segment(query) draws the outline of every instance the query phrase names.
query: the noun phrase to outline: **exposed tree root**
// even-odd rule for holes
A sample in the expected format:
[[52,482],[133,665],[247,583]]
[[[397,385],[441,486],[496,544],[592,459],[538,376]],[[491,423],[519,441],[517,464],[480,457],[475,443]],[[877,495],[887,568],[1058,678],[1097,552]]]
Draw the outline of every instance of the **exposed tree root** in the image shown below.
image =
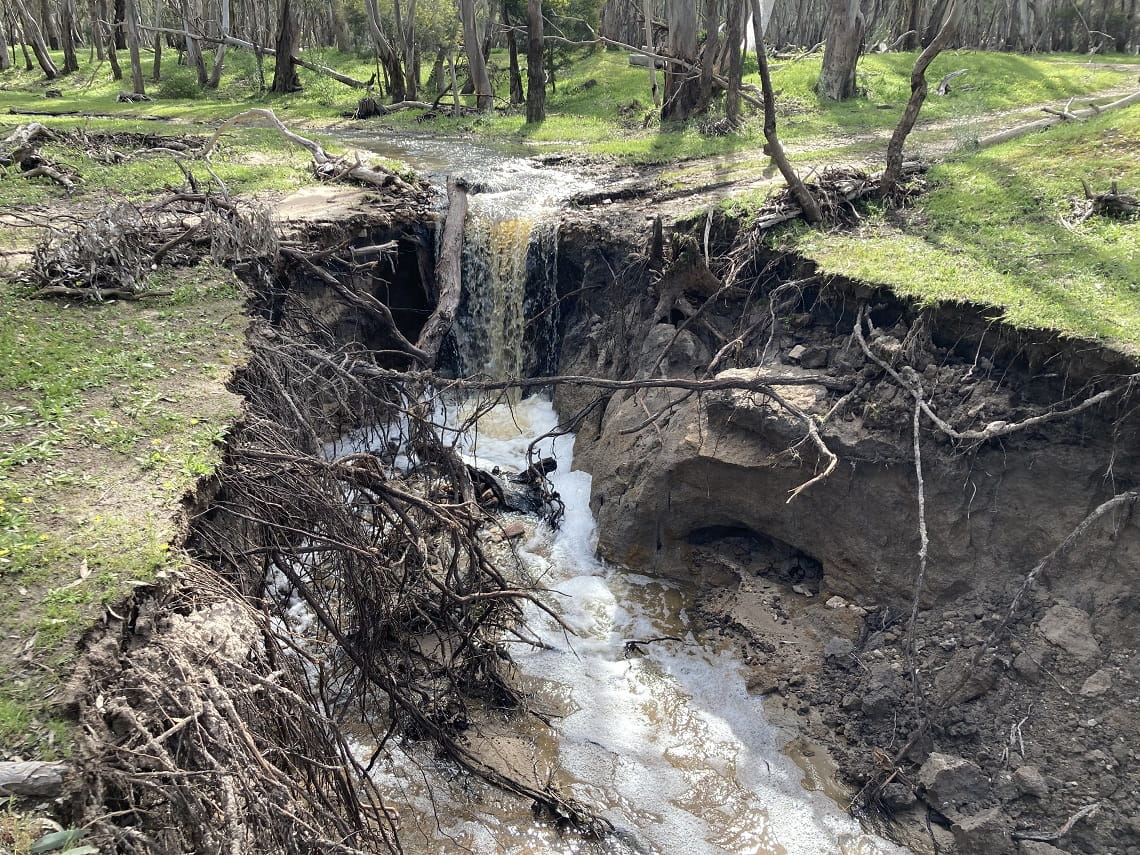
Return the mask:
[[35,247],[31,264],[24,277],[32,287],[33,296],[78,301],[129,300],[166,295],[170,292],[152,289],[150,282],[154,271],[162,264],[195,264],[205,252],[217,262],[235,264],[254,258],[272,258],[276,252],[276,239],[266,211],[256,206],[241,210],[228,196],[187,190],[143,207],[123,202],[66,229],[46,223],[47,236]]
[[1093,193],[1087,181],[1081,180],[1085,198],[1074,201],[1074,222],[1068,225],[1080,224],[1092,216],[1101,216],[1120,219],[1129,219],[1140,216],[1140,199],[1135,195],[1119,191],[1117,182],[1112,182],[1109,190],[1099,193]]
[[[483,705],[517,709],[523,702],[507,678],[501,641],[520,618],[519,603],[527,600],[548,608],[521,578],[510,579],[484,554],[478,529],[488,521],[474,500],[469,471],[445,442],[432,391],[419,375],[381,369],[366,351],[328,348],[312,338],[298,338],[284,329],[265,328],[253,337],[253,356],[241,382],[252,413],[237,439],[222,481],[222,497],[196,527],[198,548],[288,627],[301,603],[312,618],[308,630],[294,629],[295,646],[317,671],[321,704],[339,717],[351,717],[371,731],[378,751],[396,732],[431,741],[459,766],[500,787],[534,801],[573,824],[603,830],[608,826],[588,809],[551,789],[544,790],[490,767],[462,743],[461,733]],[[321,440],[341,433],[345,418],[371,427],[372,454],[357,446],[330,453]]]
[[120,638],[108,635],[87,658],[88,670],[75,676],[80,725],[76,749],[75,814],[110,851],[148,853],[174,851],[212,853],[327,852],[348,855],[396,850],[393,818],[354,760],[334,722],[320,711],[319,691],[303,661],[282,645],[285,639],[266,616],[247,606],[220,579],[208,573],[196,573],[181,587],[181,602],[149,601],[130,615]]

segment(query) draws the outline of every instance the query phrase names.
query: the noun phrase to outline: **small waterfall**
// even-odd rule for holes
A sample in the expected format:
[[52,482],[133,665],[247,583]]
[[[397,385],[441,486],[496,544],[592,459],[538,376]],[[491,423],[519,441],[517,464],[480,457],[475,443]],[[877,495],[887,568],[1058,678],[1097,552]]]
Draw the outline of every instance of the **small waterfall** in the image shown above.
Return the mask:
[[378,136],[371,132],[341,135],[345,140],[389,158],[404,159],[428,176],[444,199],[443,186],[448,175],[463,177],[474,190],[470,193],[462,266],[463,290],[455,325],[445,344],[445,363],[460,376],[483,373],[498,377],[555,373],[559,319],[556,286],[558,227],[552,215],[563,200],[595,185],[588,179],[550,167],[515,150],[508,151],[468,141],[442,138]]
[[498,378],[552,372],[556,363],[558,316],[556,280],[557,250],[557,223],[538,219],[540,214],[515,214],[482,208],[475,196],[466,228],[462,261],[463,291],[454,332],[457,374],[466,375],[481,373]]

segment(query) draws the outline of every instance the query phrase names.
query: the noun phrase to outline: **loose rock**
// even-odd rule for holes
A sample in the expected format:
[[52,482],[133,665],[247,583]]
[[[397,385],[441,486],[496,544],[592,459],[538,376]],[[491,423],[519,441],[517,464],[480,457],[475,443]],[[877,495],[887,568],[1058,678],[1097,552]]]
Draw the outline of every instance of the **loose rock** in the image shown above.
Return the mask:
[[1011,835],[1007,817],[1000,808],[992,808],[977,815],[965,817],[954,823],[953,830],[956,843],[963,853],[977,853],[977,855],[1012,855],[1016,852]]
[[1045,798],[1049,792],[1049,787],[1043,775],[1035,766],[1021,766],[1013,774],[1013,783],[1021,794],[1038,798]]
[[954,812],[978,799],[988,789],[988,780],[979,767],[973,763],[958,757],[933,752],[919,770],[918,781],[926,794],[926,801],[942,812]]
[[1084,663],[1101,657],[1100,647],[1093,634],[1091,620],[1086,612],[1067,604],[1058,604],[1049,609],[1038,624],[1038,629],[1047,641]]

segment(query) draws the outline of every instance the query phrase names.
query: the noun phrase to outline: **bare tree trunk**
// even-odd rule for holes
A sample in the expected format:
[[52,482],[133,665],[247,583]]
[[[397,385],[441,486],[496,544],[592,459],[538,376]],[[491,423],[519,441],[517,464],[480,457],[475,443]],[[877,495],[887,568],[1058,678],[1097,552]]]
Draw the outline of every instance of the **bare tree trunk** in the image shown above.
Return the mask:
[[125,26],[125,0],[114,0],[114,16],[112,33],[116,50],[127,50]]
[[464,48],[468,59],[472,82],[475,88],[478,111],[490,111],[493,106],[493,96],[477,26],[475,0],[459,0],[459,8],[463,29]]
[[[652,29],[652,0],[643,0],[643,11],[645,35],[645,50],[656,53]],[[655,60],[651,59],[648,65],[650,85],[655,108],[661,109],[661,95],[657,81]]]
[[122,79],[122,70],[117,55],[115,37],[111,24],[108,20],[108,8],[106,0],[98,0],[97,5],[100,21],[97,38],[101,37],[104,41],[108,60],[111,67],[113,80],[118,81]]
[[404,75],[400,58],[383,29],[383,22],[379,12],[376,0],[365,0],[374,47],[388,81],[391,98],[394,103],[406,100],[406,95]]
[[812,224],[821,221],[821,213],[818,205],[792,167],[777,136],[776,125],[775,97],[767,61],[762,29],[762,17],[759,0],[750,0],[753,16],[755,46],[762,86],[764,109],[764,135],[767,142],[766,151],[772,158],[801,207],[805,219]]
[[64,55],[64,62],[63,73],[68,74],[79,70],[74,37],[75,23],[75,17],[74,0],[61,0],[60,7],[60,23],[61,39]]
[[605,38],[625,44],[634,45],[640,37],[639,32],[639,10],[636,0],[605,0],[601,12],[600,28],[599,32]]
[[131,66],[133,91],[137,94],[145,94],[145,83],[141,64],[138,22],[138,11],[135,4],[135,0],[126,0],[125,9],[125,14],[127,34],[127,40]]
[[720,4],[719,0],[704,0],[704,26],[706,37],[701,56],[701,71],[699,81],[699,91],[697,104],[694,112],[703,112],[711,101],[713,97],[714,71],[715,61],[717,55],[719,38],[719,12]]
[[164,34],[156,30],[158,28],[162,26],[162,12],[163,6],[161,0],[155,0],[154,7],[154,15],[153,24],[156,29],[154,35],[153,46],[152,82],[157,83],[161,81],[162,63],[162,57],[164,38]]
[[2,16],[0,16],[0,71],[5,71],[10,69],[12,65],[10,54],[7,41],[7,35]]
[[91,38],[95,52],[96,59],[100,62],[105,60],[104,42],[101,35],[102,31],[96,5],[95,0],[88,0],[88,13]]
[[907,12],[901,23],[902,31],[905,35],[903,36],[899,46],[903,50],[909,51],[915,49],[918,44],[919,33],[921,29],[921,20],[922,4],[921,0],[904,0],[903,8]]
[[26,40],[23,38],[22,33],[19,33],[17,37],[25,60],[25,70],[29,72],[33,71],[35,67],[31,53],[29,52]]
[[217,89],[220,83],[220,79],[224,65],[224,59],[227,47],[225,39],[230,34],[231,18],[230,0],[220,0],[220,33],[221,41],[217,46],[211,73],[206,85],[209,89]]
[[936,37],[942,22],[946,19],[948,10],[952,0],[935,0],[931,13],[920,36],[920,43],[925,49]]
[[419,67],[416,57],[415,30],[415,21],[417,0],[409,0],[406,23],[403,33],[404,63],[406,85],[405,99],[410,100],[416,100],[418,96],[419,74]]
[[844,100],[854,95],[856,90],[856,66],[861,51],[865,29],[865,20],[860,7],[860,0],[832,0],[826,33],[826,46],[818,86],[819,94],[830,100]]
[[329,13],[337,50],[348,53],[353,47],[353,41],[349,32],[346,20],[343,0],[329,0]]
[[39,27],[26,5],[25,0],[12,0],[20,19],[25,38],[25,42],[29,44],[41,69],[49,80],[57,79],[59,72],[51,58]]
[[431,78],[433,82],[433,87],[437,96],[448,88],[445,66],[446,56],[446,47],[440,46],[437,51],[431,74]]
[[508,5],[508,0],[504,0],[501,13],[506,33],[506,38],[508,50],[508,62],[509,91],[510,105],[522,104],[525,98],[522,84],[521,73],[518,58],[518,41],[514,26],[510,19]]
[[698,66],[697,55],[696,9],[694,0],[665,0],[669,29],[669,54],[686,62],[688,68],[668,63],[665,72],[665,94],[661,117],[665,121],[682,121],[691,117],[699,101],[699,81],[689,69]]
[[187,63],[195,68],[199,86],[204,86],[208,79],[200,45],[197,39],[190,34],[194,32],[188,0],[181,0],[181,14],[184,30],[187,34],[184,38]]
[[276,46],[276,60],[273,78],[270,88],[271,93],[286,94],[297,91],[301,88],[292,57],[296,53],[299,33],[292,4],[293,0],[281,0]]
[[727,25],[726,38],[728,49],[728,84],[725,107],[727,120],[734,125],[738,123],[743,69],[743,35],[742,31],[744,7],[744,0],[729,0],[727,14]]
[[53,17],[53,11],[48,0],[41,0],[40,5],[40,22],[42,26],[42,32],[50,50],[58,50],[60,46],[59,41],[58,32],[55,21]]
[[891,194],[897,185],[902,173],[903,146],[917,119],[928,90],[925,73],[930,64],[952,37],[962,13],[962,2],[952,0],[948,14],[937,35],[918,57],[911,74],[911,95],[903,115],[893,133],[887,149],[886,164],[881,181],[881,191],[884,196]]
[[461,271],[461,259],[463,243],[463,232],[467,209],[467,186],[453,177],[448,177],[447,184],[449,206],[441,239],[439,260],[436,275],[439,297],[436,307],[420,332],[416,345],[426,356],[425,367],[432,368],[437,360],[439,350],[452,325],[462,292]]
[[456,60],[454,49],[449,55],[449,65],[451,88],[453,99],[453,116],[458,117],[461,113],[460,95],[456,71]]
[[527,123],[543,122],[545,118],[545,75],[543,69],[544,40],[543,31],[543,13],[541,0],[528,0],[527,8],[528,28],[527,57],[528,66],[527,107]]

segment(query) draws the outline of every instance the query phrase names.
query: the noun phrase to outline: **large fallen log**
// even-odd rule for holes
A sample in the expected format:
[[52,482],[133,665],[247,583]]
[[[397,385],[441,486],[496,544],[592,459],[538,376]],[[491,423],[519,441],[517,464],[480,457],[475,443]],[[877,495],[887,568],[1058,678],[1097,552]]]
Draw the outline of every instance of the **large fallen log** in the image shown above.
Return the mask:
[[985,148],[1012,140],[1030,132],[1046,129],[1067,120],[1090,118],[1104,112],[1128,106],[1140,102],[1140,90],[1103,106],[1090,106],[1089,108],[1075,111],[1053,111],[1049,117],[1011,128],[982,138],[977,141],[977,148]]
[[[276,56],[276,51],[271,48],[259,46],[228,34],[221,37],[213,37],[170,28],[150,27],[140,24],[139,29],[157,33],[192,39],[218,45],[230,46],[267,56]],[[302,59],[293,54],[290,58],[292,63],[331,78],[353,88],[371,88],[375,82],[375,73],[369,81],[360,81],[328,67]]]
[[59,762],[43,762],[17,761],[15,762],[0,762],[0,795],[13,795],[38,798],[53,798],[59,795],[63,785],[64,776],[67,772],[67,766]]
[[57,139],[57,135],[38,122],[32,122],[18,127],[0,143],[0,167],[15,166],[22,178],[29,179],[41,176],[47,177],[61,185],[70,193],[75,188],[75,181],[41,154],[40,148],[44,142]]
[[453,323],[461,295],[461,258],[463,243],[463,227],[467,210],[467,186],[460,178],[449,177],[447,184],[449,207],[441,243],[440,259],[437,268],[437,284],[439,296],[435,310],[424,325],[416,346],[429,357],[428,367],[434,366],[443,340]]

